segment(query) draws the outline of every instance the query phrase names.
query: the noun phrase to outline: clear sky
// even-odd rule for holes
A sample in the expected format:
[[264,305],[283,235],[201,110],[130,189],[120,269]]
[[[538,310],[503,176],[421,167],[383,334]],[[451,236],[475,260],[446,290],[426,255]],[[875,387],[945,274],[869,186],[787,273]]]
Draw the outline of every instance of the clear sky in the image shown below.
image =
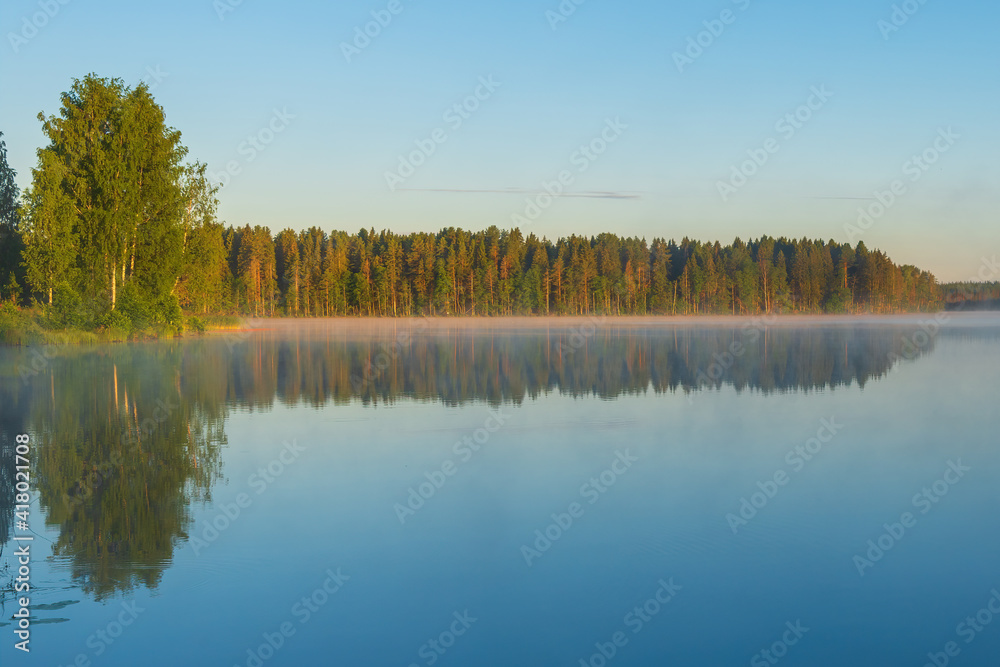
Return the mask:
[[[3,42],[0,46],[0,124],[20,186],[27,185],[42,138],[37,113],[57,113],[60,93],[89,72],[135,84],[145,79],[191,153],[222,180],[220,217],[229,223],[299,228],[425,230],[513,226],[510,218],[564,171],[563,195],[543,203],[524,230],[551,238],[576,233],[732,241],[767,234],[851,241],[885,249],[895,261],[930,269],[942,280],[966,279],[1000,251],[998,148],[1000,144],[999,7],[971,0],[877,1],[716,0],[689,3],[531,0],[482,3],[418,0],[339,0],[331,3],[246,0],[147,2],[8,0],[0,6]],[[400,172],[400,159],[422,163],[390,190],[385,173]],[[859,207],[874,207],[866,229],[857,226]],[[876,190],[893,199],[880,216]]]

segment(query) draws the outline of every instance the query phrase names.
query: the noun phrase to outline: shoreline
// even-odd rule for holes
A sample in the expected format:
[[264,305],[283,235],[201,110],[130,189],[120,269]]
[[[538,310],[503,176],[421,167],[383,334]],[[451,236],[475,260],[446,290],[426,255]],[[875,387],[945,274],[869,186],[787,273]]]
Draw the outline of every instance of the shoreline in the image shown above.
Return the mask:
[[540,315],[518,316],[442,316],[370,317],[366,316],[241,318],[236,322],[205,326],[202,330],[189,329],[176,335],[149,332],[131,337],[115,332],[72,329],[56,330],[38,329],[18,341],[3,340],[1,346],[87,345],[232,336],[245,337],[257,332],[283,333],[300,332],[314,333],[329,332],[352,335],[406,331],[423,334],[446,333],[461,331],[514,331],[599,329],[604,328],[626,329],[755,328],[759,329],[825,326],[837,327],[848,326],[1000,326],[1000,311],[938,311],[929,312],[881,314],[839,314],[723,315]]
[[957,318],[967,322],[987,325],[1000,324],[1000,311],[978,311],[972,312],[939,311],[919,313],[878,314],[852,314],[712,315],[547,315],[491,317],[487,316],[365,317],[296,318],[292,317],[247,318],[243,321],[250,326],[231,328],[212,328],[205,331],[207,335],[222,335],[263,331],[276,332],[302,330],[335,330],[343,332],[383,331],[394,328],[430,332],[443,332],[461,330],[510,330],[567,329],[585,327],[608,328],[688,328],[702,326],[729,328],[755,327],[848,326],[861,324],[918,326],[932,322],[944,324]]

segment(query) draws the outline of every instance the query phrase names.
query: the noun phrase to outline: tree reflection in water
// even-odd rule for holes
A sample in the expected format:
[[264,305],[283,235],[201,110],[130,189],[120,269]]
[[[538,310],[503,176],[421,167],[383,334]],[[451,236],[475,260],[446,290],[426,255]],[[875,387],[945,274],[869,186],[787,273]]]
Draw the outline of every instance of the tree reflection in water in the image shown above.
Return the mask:
[[74,580],[98,600],[139,586],[156,587],[178,544],[186,540],[194,503],[210,501],[213,483],[221,477],[226,417],[230,408],[268,409],[275,403],[319,407],[350,402],[389,403],[405,398],[460,405],[476,401],[517,403],[552,392],[606,398],[648,392],[665,394],[733,386],[737,391],[784,392],[865,384],[884,375],[899,358],[917,358],[933,349],[934,338],[916,350],[905,347],[918,328],[861,326],[768,329],[600,327],[573,330],[556,326],[534,331],[466,329],[430,333],[392,325],[382,335],[354,336],[318,331],[267,331],[236,339],[214,336],[182,341],[61,349],[39,373],[21,375],[29,353],[9,348],[0,351],[0,415],[3,426],[0,436],[0,540],[5,543],[11,534],[14,499],[13,443],[16,432],[32,434],[33,477],[48,524],[60,530],[53,552],[68,563]]

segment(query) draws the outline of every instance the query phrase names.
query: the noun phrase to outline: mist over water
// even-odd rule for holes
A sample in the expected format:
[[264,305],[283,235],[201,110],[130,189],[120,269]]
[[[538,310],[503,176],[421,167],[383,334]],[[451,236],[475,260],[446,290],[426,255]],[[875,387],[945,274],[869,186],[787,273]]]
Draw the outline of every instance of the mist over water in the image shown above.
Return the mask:
[[[1000,648],[1000,625],[959,626],[990,602],[1000,549],[994,482],[998,473],[996,396],[1000,322],[993,314],[951,314],[945,317],[785,320],[579,320],[456,322],[446,320],[259,322],[250,330],[170,341],[92,347],[0,349],[0,537],[4,563],[13,563],[14,434],[31,434],[33,650],[25,664],[66,665],[83,655],[94,664],[208,665],[389,664],[575,665],[746,664],[781,652],[787,665],[913,665],[956,642],[955,664],[987,664]],[[167,626],[178,640],[168,646],[158,642]],[[13,658],[12,641],[4,640],[0,656]],[[14,609],[11,590],[3,591],[4,608]],[[12,637],[8,612],[0,622]]]

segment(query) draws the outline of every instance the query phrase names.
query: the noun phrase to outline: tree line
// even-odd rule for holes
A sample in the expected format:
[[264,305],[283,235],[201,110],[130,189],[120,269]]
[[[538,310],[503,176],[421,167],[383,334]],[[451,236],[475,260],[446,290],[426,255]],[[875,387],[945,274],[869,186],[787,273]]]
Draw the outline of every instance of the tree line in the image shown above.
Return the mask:
[[1000,310],[1000,281],[980,282],[965,281],[944,284],[940,285],[945,310]]
[[435,233],[356,232],[286,229],[276,234],[264,226],[229,226],[217,219],[218,187],[209,181],[205,164],[185,162],[187,150],[144,84],[129,88],[120,80],[88,75],[62,94],[58,115],[38,114],[49,145],[39,149],[30,187],[20,197],[0,142],[0,297],[23,305],[40,304],[52,326],[141,328],[151,325],[182,326],[184,315],[236,314],[303,317],[357,315],[365,316],[573,314],[723,314],[928,311],[940,309],[943,297],[933,275],[912,265],[897,265],[882,251],[822,240],[765,237],[726,244],[688,239],[644,239],[607,233],[549,239],[516,229],[471,231],[450,227]]
[[817,240],[766,237],[724,245],[690,240],[643,239],[604,233],[592,237],[573,235],[553,241],[513,229],[489,228],[478,232],[449,227],[436,233],[397,234],[390,231],[326,232],[316,227],[297,232],[289,228],[274,236],[266,227],[231,228],[217,223],[200,227],[191,237],[204,252],[182,272],[177,292],[182,305],[193,312],[227,311],[270,316],[337,316],[591,314],[750,314],[780,312],[887,312],[938,309],[940,301],[934,276],[913,266],[897,266],[881,251]]

